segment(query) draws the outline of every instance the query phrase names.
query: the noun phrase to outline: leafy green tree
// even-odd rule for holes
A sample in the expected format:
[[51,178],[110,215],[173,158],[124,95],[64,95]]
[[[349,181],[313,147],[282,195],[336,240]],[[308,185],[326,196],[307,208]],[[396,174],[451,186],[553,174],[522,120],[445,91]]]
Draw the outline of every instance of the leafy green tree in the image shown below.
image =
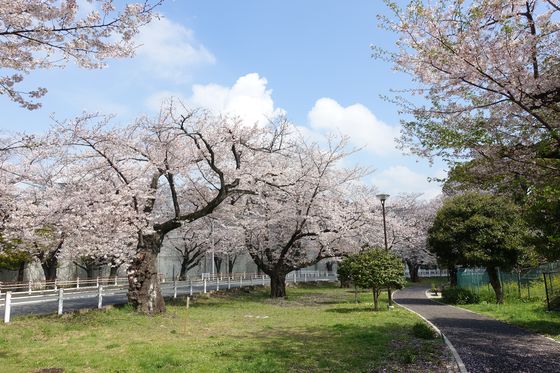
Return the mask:
[[339,268],[342,267],[344,277],[351,280],[357,287],[372,289],[374,305],[374,310],[379,311],[379,294],[381,290],[388,287],[397,288],[404,286],[405,282],[402,260],[393,254],[383,249],[375,248],[357,254],[345,259]]
[[23,281],[23,277],[24,273],[25,265],[30,259],[30,255],[26,252],[18,249],[10,242],[5,239],[0,235],[0,268],[3,268],[11,270],[18,270],[18,281]]
[[532,230],[531,240],[535,247],[537,252],[549,260],[556,260],[560,259],[560,179],[556,179],[556,183],[551,183],[546,187],[532,189],[527,198],[526,219]]
[[485,267],[489,276],[490,282],[495,292],[497,303],[503,303],[503,293],[498,274],[499,270],[511,270],[518,262],[523,253],[528,232],[519,207],[512,203],[509,199],[499,196],[471,192],[447,199],[437,214],[432,227],[429,231],[428,243],[431,251],[443,261],[454,262],[460,265]]
[[355,256],[348,256],[341,261],[338,266],[337,271],[337,275],[342,287],[349,287],[353,283],[352,276],[352,268],[354,264],[354,260]]

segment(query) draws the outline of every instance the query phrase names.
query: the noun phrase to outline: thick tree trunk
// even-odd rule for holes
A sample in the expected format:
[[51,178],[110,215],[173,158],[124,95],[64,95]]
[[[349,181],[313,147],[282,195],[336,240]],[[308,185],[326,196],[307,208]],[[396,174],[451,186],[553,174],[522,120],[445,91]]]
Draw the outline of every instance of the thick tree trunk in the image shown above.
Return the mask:
[[24,281],[24,272],[26,264],[26,262],[21,262],[18,267],[18,272],[17,281],[21,283],[22,282]]
[[495,267],[487,267],[486,269],[489,276],[490,283],[495,293],[496,299],[496,303],[501,304],[503,303],[503,291],[499,277],[497,268]]
[[137,253],[133,259],[128,271],[129,288],[128,295],[128,301],[138,312],[150,315],[158,314],[165,312],[165,305],[160,286],[157,269],[157,256],[160,250],[162,241],[159,234],[155,233],[151,235],[145,235],[140,238],[138,246]]
[[86,275],[88,280],[90,280],[94,278],[95,272],[95,266],[93,265],[87,265],[86,268]]
[[218,257],[219,256],[214,256],[214,260],[216,273],[217,274],[221,273],[222,258]]
[[56,279],[57,261],[58,263],[56,256],[51,259],[41,263],[42,268],[45,276],[46,281],[53,281]]
[[109,277],[113,278],[113,277],[117,276],[118,272],[118,270],[120,266],[110,266],[110,270]]
[[409,260],[406,260],[406,264],[407,264],[409,270],[410,280],[413,282],[419,282],[420,280],[420,278],[418,274],[420,265]]
[[186,278],[187,274],[188,267],[187,269],[188,263],[187,265],[187,260],[183,260],[181,263],[181,267],[179,276],[179,280],[181,281],[185,281],[187,277]]
[[458,282],[457,273],[458,273],[457,269],[455,265],[452,265],[448,266],[448,274],[450,282],[450,286],[453,287],[457,287]]
[[231,257],[228,260],[228,271],[230,276],[232,275],[234,266],[237,259],[237,257],[236,256],[233,260]]
[[271,298],[284,298],[286,295],[286,273],[277,273],[273,272],[268,275],[270,276],[271,292],[270,294]]

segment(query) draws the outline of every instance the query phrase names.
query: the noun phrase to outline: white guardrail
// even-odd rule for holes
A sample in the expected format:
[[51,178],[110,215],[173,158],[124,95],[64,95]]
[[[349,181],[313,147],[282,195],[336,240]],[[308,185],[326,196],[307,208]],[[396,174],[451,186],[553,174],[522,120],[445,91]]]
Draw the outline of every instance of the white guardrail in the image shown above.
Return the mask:
[[[62,315],[64,311],[64,301],[92,298],[97,298],[97,309],[103,308],[103,296],[125,295],[128,290],[128,279],[124,277],[99,278],[86,280],[78,278],[74,281],[57,281],[37,283],[10,283],[0,284],[0,308],[4,307],[4,323],[10,323],[12,308],[47,303],[57,303],[57,315]],[[179,294],[207,293],[209,291],[214,291],[260,285],[265,286],[271,282],[267,275],[252,273],[234,273],[230,274],[205,274],[201,277],[191,278],[182,281],[176,280],[167,281],[162,276],[161,281],[162,292],[174,298]],[[294,283],[312,281],[335,281],[337,277],[336,273],[321,271],[299,271],[290,273],[285,281]]]

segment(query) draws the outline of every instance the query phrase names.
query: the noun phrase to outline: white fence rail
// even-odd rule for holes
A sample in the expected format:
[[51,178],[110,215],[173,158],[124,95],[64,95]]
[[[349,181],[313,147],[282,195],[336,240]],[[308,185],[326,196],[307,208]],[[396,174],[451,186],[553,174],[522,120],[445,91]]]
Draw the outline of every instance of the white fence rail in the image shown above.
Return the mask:
[[[418,275],[420,278],[441,277],[447,277],[448,275],[448,271],[444,269],[419,269],[418,271]],[[405,271],[405,277],[410,278],[410,274],[408,268],[406,268]]]
[[[42,289],[34,290],[28,283],[10,284],[0,284],[0,308],[4,307],[4,322],[9,324],[13,308],[48,303],[57,303],[57,314],[63,315],[65,302],[73,300],[97,298],[97,308],[103,308],[103,296],[125,295],[128,290],[128,279],[121,277],[111,277],[86,280],[80,279],[73,281],[54,281],[41,284]],[[161,278],[161,286],[163,294],[175,298],[180,294],[206,293],[212,291],[253,286],[265,286],[271,282],[267,275],[252,273],[235,273],[231,275],[227,274],[206,275],[181,281],[177,279],[168,280]],[[335,281],[337,277],[336,273],[321,271],[291,272],[286,278],[286,282],[329,281]]]

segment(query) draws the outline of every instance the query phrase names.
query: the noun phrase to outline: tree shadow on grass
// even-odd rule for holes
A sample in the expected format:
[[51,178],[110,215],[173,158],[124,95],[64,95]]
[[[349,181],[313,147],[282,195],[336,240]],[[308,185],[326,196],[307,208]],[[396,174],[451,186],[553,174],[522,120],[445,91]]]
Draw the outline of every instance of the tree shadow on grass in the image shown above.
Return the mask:
[[235,360],[235,370],[251,372],[339,372],[420,371],[445,372],[442,341],[426,341],[412,338],[410,327],[395,323],[387,323],[382,326],[373,326],[349,324],[339,324],[317,327],[290,327],[266,329],[246,337],[259,343],[240,343],[231,348],[224,346],[216,358],[225,357]]

